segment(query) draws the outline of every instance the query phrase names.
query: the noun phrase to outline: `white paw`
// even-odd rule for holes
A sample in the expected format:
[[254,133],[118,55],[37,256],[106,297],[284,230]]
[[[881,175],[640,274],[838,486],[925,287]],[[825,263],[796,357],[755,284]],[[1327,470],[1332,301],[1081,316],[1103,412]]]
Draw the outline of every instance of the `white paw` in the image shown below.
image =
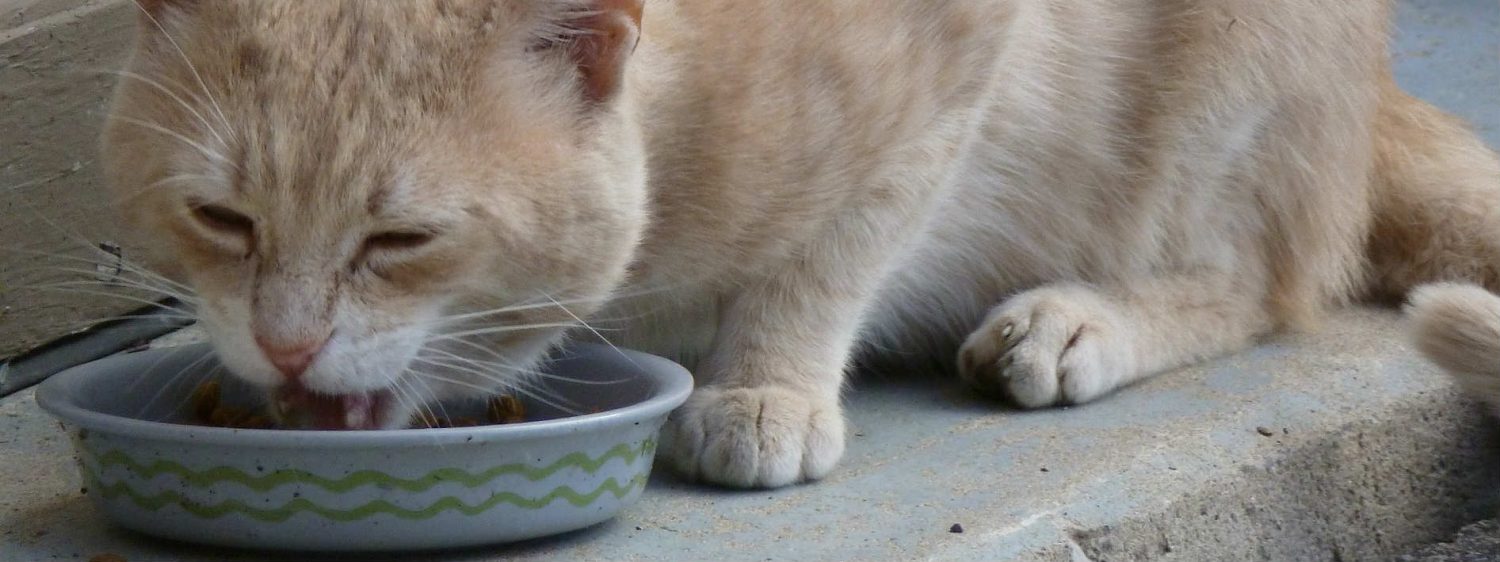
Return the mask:
[[711,483],[737,487],[777,487],[820,478],[831,470],[844,452],[845,425],[837,399],[820,399],[782,387],[766,387],[722,389],[709,386],[697,390],[683,406],[671,415],[664,443],[675,466],[684,476]]
[[1015,296],[992,311],[978,330],[969,336],[959,352],[958,362],[962,378],[978,389],[999,394],[1026,408],[1085,403],[1104,395],[1123,383],[1134,369],[1134,356],[1123,320],[1112,304],[1089,288],[1068,286],[1036,289]]

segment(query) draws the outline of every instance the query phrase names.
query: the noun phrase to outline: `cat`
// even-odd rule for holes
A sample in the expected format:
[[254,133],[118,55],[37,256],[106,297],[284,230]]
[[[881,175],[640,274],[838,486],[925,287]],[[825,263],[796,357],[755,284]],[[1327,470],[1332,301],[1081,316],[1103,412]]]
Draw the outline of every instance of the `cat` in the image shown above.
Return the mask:
[[[1465,333],[1471,304],[1446,297],[1500,288],[1500,160],[1460,123],[1397,89],[1385,54],[1392,9],[1386,0],[762,0],[436,0],[430,1],[142,0],[139,38],[114,98],[101,152],[122,216],[151,248],[151,264],[194,290],[198,313],[218,356],[231,371],[316,414],[326,428],[394,428],[423,403],[530,384],[532,368],[566,337],[596,337],[673,357],[692,368],[700,386],[665,428],[663,451],[687,478],[733,487],[775,487],[817,479],[832,471],[846,447],[840,393],[851,361],[879,354],[935,360],[977,389],[1026,409],[1086,403],[1150,375],[1247,347],[1268,332],[1313,328],[1324,310],[1360,299],[1395,299],[1428,282],[1475,283],[1418,289],[1414,312],[1427,334]],[[1426,335],[1442,358],[1474,353],[1476,341]]]

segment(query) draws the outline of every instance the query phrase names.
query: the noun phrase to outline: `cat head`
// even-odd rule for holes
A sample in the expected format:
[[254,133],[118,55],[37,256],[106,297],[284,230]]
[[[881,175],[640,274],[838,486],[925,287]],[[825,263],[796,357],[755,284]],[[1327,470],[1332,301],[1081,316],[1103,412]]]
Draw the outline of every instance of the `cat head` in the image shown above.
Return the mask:
[[643,149],[626,82],[627,61],[638,37],[641,0],[461,0],[421,2],[266,0],[157,0],[140,2],[142,29],[117,91],[103,140],[103,162],[123,216],[150,252],[150,265],[182,280],[196,292],[198,313],[219,358],[233,374],[276,392],[326,427],[399,427],[420,402],[499,389],[532,365],[576,318],[592,311],[622,282],[645,225],[646,193]]

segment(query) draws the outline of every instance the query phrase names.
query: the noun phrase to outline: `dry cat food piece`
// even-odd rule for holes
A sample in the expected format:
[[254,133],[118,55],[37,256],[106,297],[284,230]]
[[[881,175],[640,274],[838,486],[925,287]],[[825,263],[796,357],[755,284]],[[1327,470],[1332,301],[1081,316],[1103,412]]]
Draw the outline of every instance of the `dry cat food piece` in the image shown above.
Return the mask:
[[[225,404],[221,400],[222,387],[218,379],[212,379],[196,387],[191,397],[193,418],[196,423],[207,426],[243,429],[278,429],[276,423],[271,418],[248,409]],[[515,396],[501,395],[488,399],[485,418],[439,416],[429,411],[423,411],[413,416],[410,425],[414,427],[431,428],[473,427],[525,422],[525,406]]]
[[482,425],[488,425],[476,418],[470,417],[454,417],[440,416],[428,411],[424,411],[414,414],[410,423],[410,427],[425,428],[475,427]]
[[268,417],[248,409],[231,406],[223,403],[220,398],[221,386],[218,380],[214,379],[199,385],[194,391],[191,397],[195,421],[202,425],[241,429],[275,429],[275,422]]
[[415,427],[437,428],[472,427],[487,425],[499,425],[525,422],[525,406],[516,397],[509,395],[501,395],[487,399],[485,419],[480,419],[472,417],[449,417],[439,416],[433,412],[425,410],[417,413],[413,417],[411,425]]
[[525,406],[516,397],[509,395],[502,395],[488,399],[487,418],[493,424],[500,424],[519,423],[525,421]]

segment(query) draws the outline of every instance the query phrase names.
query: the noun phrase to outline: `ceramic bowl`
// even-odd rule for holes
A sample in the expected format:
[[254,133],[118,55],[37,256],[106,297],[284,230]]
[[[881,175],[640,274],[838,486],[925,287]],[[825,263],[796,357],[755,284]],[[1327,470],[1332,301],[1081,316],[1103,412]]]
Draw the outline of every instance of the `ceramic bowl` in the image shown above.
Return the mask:
[[[41,384],[37,397],[42,407],[63,422],[73,441],[89,496],[105,517],[126,528],[177,540],[238,547],[314,551],[375,551],[445,548],[507,542],[575,530],[608,520],[639,497],[650,473],[659,431],[670,411],[685,402],[693,381],[684,368],[665,359],[633,351],[583,345],[570,348],[545,368],[561,377],[544,379],[551,405],[525,399],[530,422],[467,428],[360,431],[247,430],[184,425],[192,391],[217,369],[208,346],[196,345],[115,356],[59,373]],[[245,400],[259,394],[223,376],[225,400]],[[483,404],[449,404],[449,410],[480,409]]]

